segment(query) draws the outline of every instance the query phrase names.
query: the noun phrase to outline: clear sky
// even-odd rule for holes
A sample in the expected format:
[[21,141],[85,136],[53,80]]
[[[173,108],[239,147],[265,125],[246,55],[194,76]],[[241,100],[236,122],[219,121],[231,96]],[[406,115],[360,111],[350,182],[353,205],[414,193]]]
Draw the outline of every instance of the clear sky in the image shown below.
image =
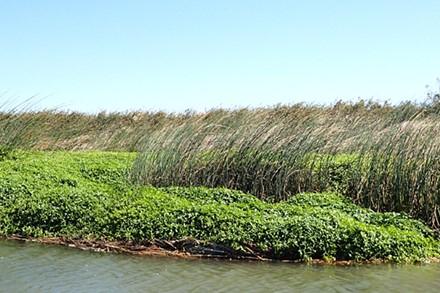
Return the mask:
[[251,0],[191,1],[181,0],[129,1],[96,1],[0,0],[0,100],[21,100],[37,94],[42,106],[93,112],[101,110],[125,110],[134,109],[180,111],[187,109],[205,110],[214,107],[260,106],[294,102],[330,103],[338,99],[354,100],[360,97],[398,102],[402,100],[423,98],[426,92],[425,85],[437,87],[436,78],[440,77],[440,1],[434,0],[307,1]]

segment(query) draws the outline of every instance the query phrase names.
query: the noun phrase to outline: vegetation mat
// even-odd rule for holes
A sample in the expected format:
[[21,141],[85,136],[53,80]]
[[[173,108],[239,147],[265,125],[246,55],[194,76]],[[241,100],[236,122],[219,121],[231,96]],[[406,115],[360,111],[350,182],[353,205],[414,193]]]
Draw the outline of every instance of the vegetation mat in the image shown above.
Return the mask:
[[61,239],[65,242],[113,243],[124,244],[132,248],[154,244],[162,249],[200,255],[235,258],[273,259],[306,261],[316,259],[331,261],[340,260],[370,261],[379,260],[402,262],[425,261],[440,256],[440,242],[430,228],[419,221],[399,213],[379,213],[357,206],[345,197],[333,192],[296,194],[285,201],[274,203],[265,202],[250,194],[223,188],[187,187],[169,187],[159,188],[137,185],[130,182],[129,175],[136,154],[119,152],[72,152],[58,151],[54,152],[24,151],[15,150],[3,154],[0,159],[0,234],[4,237],[48,239]]

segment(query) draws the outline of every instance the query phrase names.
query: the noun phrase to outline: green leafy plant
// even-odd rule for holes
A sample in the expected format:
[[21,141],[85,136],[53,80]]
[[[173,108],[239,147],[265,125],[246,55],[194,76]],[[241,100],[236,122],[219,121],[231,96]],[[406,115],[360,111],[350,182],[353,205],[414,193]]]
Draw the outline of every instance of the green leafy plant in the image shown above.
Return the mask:
[[[250,194],[240,191],[223,188],[191,187],[175,187],[157,188],[136,185],[127,180],[127,170],[135,159],[135,153],[83,152],[46,152],[12,151],[16,159],[0,161],[0,235],[7,236],[17,234],[27,237],[64,237],[77,239],[130,241],[134,243],[144,243],[148,241],[170,241],[191,239],[208,247],[219,247],[231,257],[257,256],[266,258],[300,260],[318,259],[361,260],[381,259],[402,262],[422,261],[440,255],[440,243],[431,229],[419,221],[399,213],[379,213],[355,205],[347,198],[335,192],[313,193],[303,193],[292,196],[286,201],[275,203],[265,202]],[[182,250],[196,248],[181,246]]]

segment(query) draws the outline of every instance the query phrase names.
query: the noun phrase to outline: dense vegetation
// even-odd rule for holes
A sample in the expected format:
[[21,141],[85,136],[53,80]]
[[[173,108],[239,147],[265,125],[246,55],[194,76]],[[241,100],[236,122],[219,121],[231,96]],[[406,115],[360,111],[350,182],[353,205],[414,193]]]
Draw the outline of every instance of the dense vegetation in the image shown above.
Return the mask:
[[0,157],[13,148],[46,150],[91,150],[142,151],[131,173],[131,178],[139,183],[157,186],[193,186],[226,187],[251,193],[262,199],[283,200],[296,193],[307,192],[337,191],[350,198],[356,203],[377,211],[403,211],[421,220],[437,230],[440,226],[440,151],[439,134],[440,110],[439,95],[431,94],[429,103],[422,104],[406,103],[397,106],[361,101],[357,103],[337,103],[331,106],[312,106],[300,105],[230,111],[224,110],[213,110],[206,113],[193,113],[175,114],[134,112],[130,113],[110,113],[86,114],[71,112],[46,111],[34,112],[22,106],[0,113]]
[[87,152],[42,152],[17,150],[8,152],[0,158],[0,235],[18,234],[29,237],[42,237],[47,236],[141,242],[154,239],[171,240],[186,238],[196,239],[206,243],[213,243],[228,248],[233,256],[256,255],[269,258],[306,260],[310,258],[367,260],[377,258],[398,261],[414,261],[440,255],[440,244],[430,229],[420,222],[396,213],[379,213],[357,206],[336,193],[303,193],[279,203],[268,203],[248,194],[223,188],[187,187],[174,187],[158,188],[135,185],[127,179],[135,153]]
[[395,107],[362,104],[357,106],[341,104],[326,108],[297,106],[266,109],[227,111],[216,111],[191,117],[182,122],[157,129],[143,139],[141,147],[142,153],[136,160],[131,176],[136,182],[158,186],[193,186],[226,187],[251,193],[262,199],[283,200],[298,192],[322,192],[330,190],[337,191],[351,198],[354,202],[378,211],[402,211],[422,220],[435,228],[440,228],[440,130],[440,115],[432,108],[408,104]]

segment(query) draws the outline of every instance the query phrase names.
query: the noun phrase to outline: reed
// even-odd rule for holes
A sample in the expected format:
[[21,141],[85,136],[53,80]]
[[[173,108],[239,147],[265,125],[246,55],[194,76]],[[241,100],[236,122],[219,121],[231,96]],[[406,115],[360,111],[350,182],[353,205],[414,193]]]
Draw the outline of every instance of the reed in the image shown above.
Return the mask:
[[337,104],[332,107],[309,107],[301,105],[263,109],[227,111],[213,111],[171,124],[151,132],[142,142],[142,151],[135,162],[131,175],[134,182],[156,186],[191,186],[224,187],[241,190],[256,195],[262,199],[276,201],[285,200],[300,192],[320,192],[328,190],[335,190],[351,197],[353,201],[378,211],[395,211],[406,212],[425,221],[435,228],[440,227],[439,160],[440,149],[438,128],[440,117],[428,107],[409,103],[394,107],[390,106]]
[[168,114],[161,112],[154,113],[146,112],[102,112],[95,114],[90,114],[53,110],[33,111],[31,107],[21,105],[17,107],[2,110],[0,105],[0,147],[11,149],[16,148],[42,150],[106,150],[135,151],[139,140],[149,132],[172,120],[182,119],[179,115]]

